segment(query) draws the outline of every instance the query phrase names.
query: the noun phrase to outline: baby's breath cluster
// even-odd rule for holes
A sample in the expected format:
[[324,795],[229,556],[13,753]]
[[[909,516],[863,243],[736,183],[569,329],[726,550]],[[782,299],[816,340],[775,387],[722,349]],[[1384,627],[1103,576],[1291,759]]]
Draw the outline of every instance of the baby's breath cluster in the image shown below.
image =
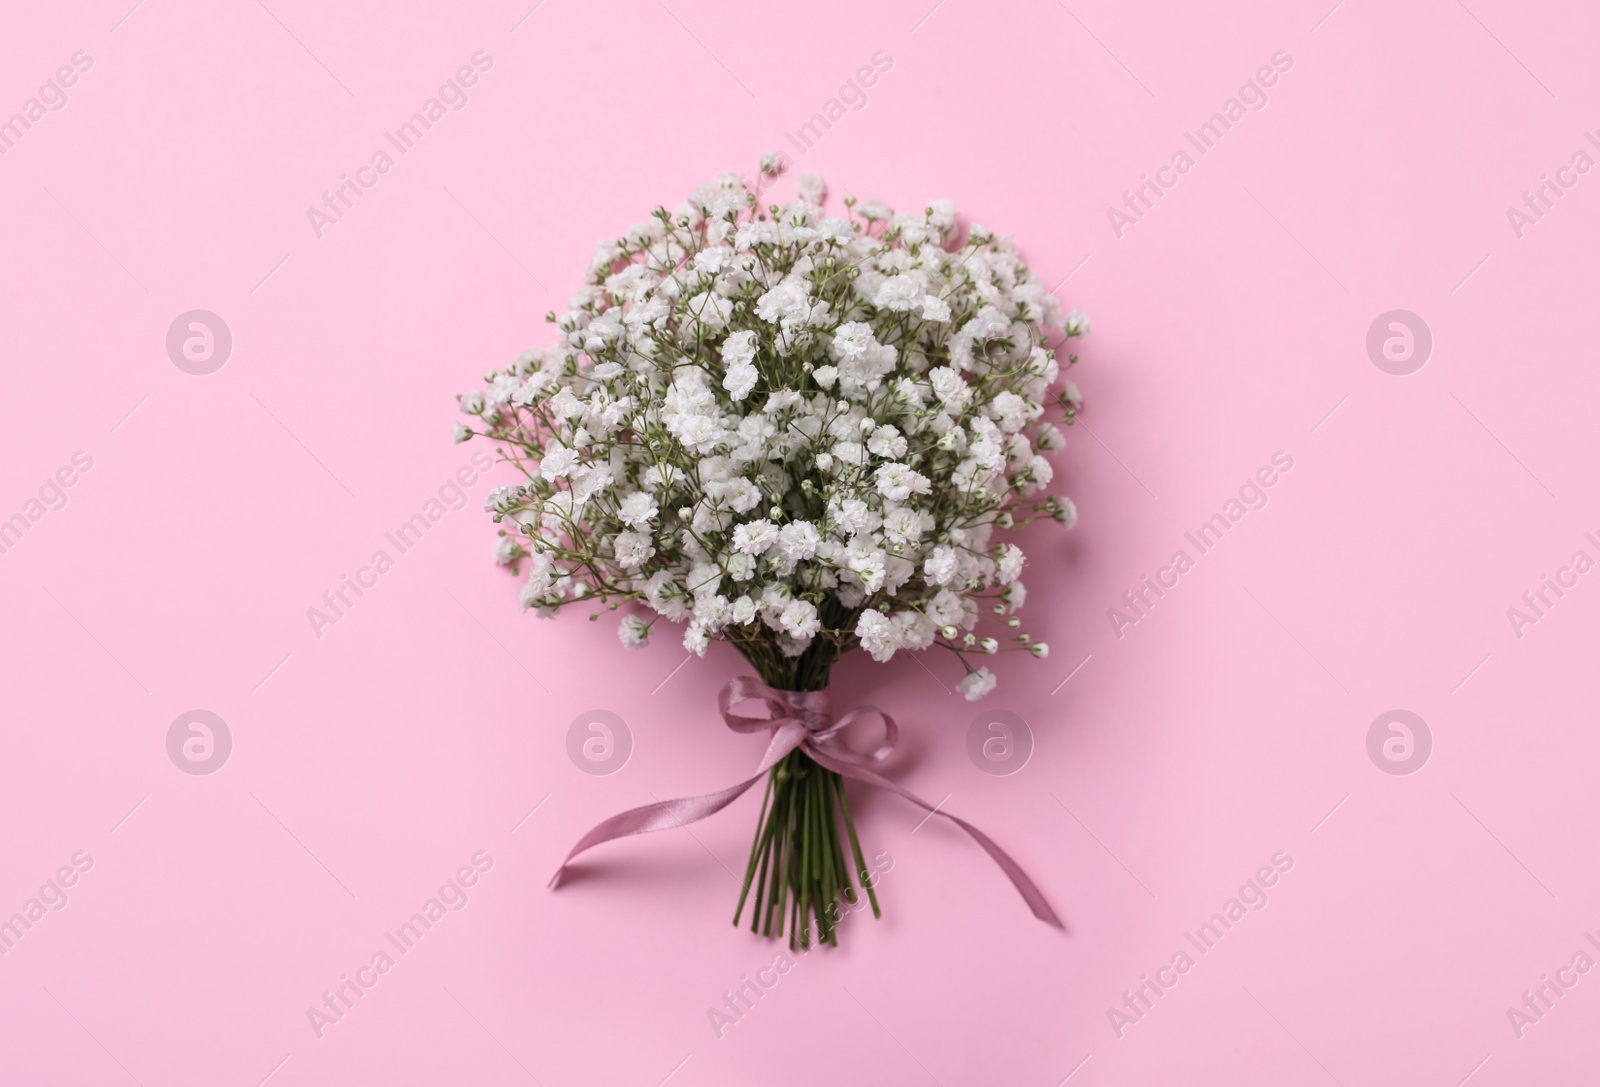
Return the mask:
[[769,684],[796,690],[824,686],[830,664],[858,645],[880,661],[939,645],[958,653],[968,669],[960,689],[972,700],[994,688],[994,675],[969,659],[1011,648],[1045,656],[1048,648],[1019,630],[1024,554],[1000,535],[1044,516],[1071,528],[1077,513],[1070,499],[1048,492],[1055,471],[1046,454],[1059,448],[1081,402],[1070,381],[1057,390],[1065,343],[1089,330],[1087,317],[1069,313],[1018,256],[1010,240],[973,224],[962,237],[954,206],[941,200],[912,215],[846,196],[842,216],[827,213],[822,182],[802,176],[795,201],[763,208],[739,177],[725,174],[595,250],[583,288],[554,322],[558,341],[486,376],[487,389],[459,397],[472,425],[456,425],[457,441],[485,436],[524,472],[525,482],[493,491],[487,507],[502,527],[497,560],[527,574],[521,601],[546,617],[571,604],[624,611],[619,635],[626,646],[642,646],[658,618],[685,624],[684,645],[698,654],[719,637],[742,651]]

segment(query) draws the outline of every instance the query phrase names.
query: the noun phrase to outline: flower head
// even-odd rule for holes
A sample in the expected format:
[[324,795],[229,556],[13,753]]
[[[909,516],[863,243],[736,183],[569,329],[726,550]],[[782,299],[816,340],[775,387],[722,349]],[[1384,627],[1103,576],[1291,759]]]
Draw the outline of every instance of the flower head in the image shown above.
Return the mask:
[[[501,529],[495,559],[527,577],[519,590],[523,605],[544,617],[580,600],[585,608],[638,606],[617,628],[624,645],[642,647],[656,618],[684,624],[683,643],[694,654],[725,637],[773,667],[792,667],[815,647],[827,660],[857,645],[878,661],[940,645],[966,657],[1020,647],[1039,657],[1049,650],[1018,632],[1026,556],[1005,534],[1042,516],[1074,525],[1077,508],[1053,487],[1052,461],[1083,403],[1075,385],[1061,379],[1076,357],[1056,350],[1090,330],[1088,317],[1062,307],[1009,240],[974,225],[962,236],[953,204],[935,200],[910,213],[847,196],[838,215],[824,210],[827,188],[811,174],[798,177],[798,198],[770,212],[764,189],[792,164],[777,154],[763,158],[760,190],[726,173],[598,246],[581,287],[553,322],[553,341],[486,375],[482,389],[462,395],[453,440],[487,439],[525,478],[491,492],[486,507]],[[973,699],[993,688],[994,674],[971,666],[960,688]]]

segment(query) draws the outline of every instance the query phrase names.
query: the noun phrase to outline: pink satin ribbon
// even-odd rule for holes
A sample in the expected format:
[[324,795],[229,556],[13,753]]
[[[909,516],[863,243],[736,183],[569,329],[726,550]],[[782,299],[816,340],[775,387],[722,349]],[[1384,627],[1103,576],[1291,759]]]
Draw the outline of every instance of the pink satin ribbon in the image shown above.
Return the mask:
[[[871,769],[889,757],[898,742],[898,726],[892,717],[873,706],[859,707],[834,720],[827,691],[797,692],[775,690],[751,676],[733,678],[718,695],[719,709],[729,728],[742,734],[771,730],[772,739],[754,774],[743,782],[714,793],[652,803],[620,813],[598,824],[579,840],[549,883],[557,888],[572,859],[595,845],[625,836],[678,827],[707,818],[734,802],[792,751],[799,749],[820,765],[847,778],[889,790],[933,815],[937,814],[959,826],[983,848],[1013,883],[1037,918],[1057,928],[1064,927],[1039,890],[1013,858],[974,826],[929,804]],[[855,751],[842,742],[841,734],[858,720],[876,714],[885,724],[884,742],[869,755]],[[768,707],[770,717],[747,716],[733,708],[749,701],[761,701]]]

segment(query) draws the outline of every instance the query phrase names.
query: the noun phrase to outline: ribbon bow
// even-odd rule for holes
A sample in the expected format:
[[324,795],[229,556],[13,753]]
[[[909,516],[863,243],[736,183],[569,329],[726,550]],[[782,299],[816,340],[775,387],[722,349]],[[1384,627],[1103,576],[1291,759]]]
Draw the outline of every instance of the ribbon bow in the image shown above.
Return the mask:
[[[678,827],[707,818],[731,804],[791,752],[799,748],[816,763],[847,778],[888,790],[930,813],[944,817],[962,829],[983,848],[1013,883],[1037,918],[1057,928],[1064,927],[1039,890],[1022,869],[1003,849],[970,823],[938,809],[876,772],[872,767],[886,760],[896,747],[899,730],[894,718],[873,706],[856,707],[834,720],[827,691],[792,692],[773,689],[751,676],[734,677],[718,695],[719,710],[729,728],[742,734],[771,730],[772,739],[752,777],[728,788],[700,796],[654,802],[615,815],[598,824],[579,840],[549,883],[556,888],[573,859],[593,846],[624,836]],[[841,734],[859,719],[876,714],[886,725],[882,744],[869,754],[855,751],[841,741]],[[736,712],[735,707],[752,700],[765,703],[771,716],[759,717]]]

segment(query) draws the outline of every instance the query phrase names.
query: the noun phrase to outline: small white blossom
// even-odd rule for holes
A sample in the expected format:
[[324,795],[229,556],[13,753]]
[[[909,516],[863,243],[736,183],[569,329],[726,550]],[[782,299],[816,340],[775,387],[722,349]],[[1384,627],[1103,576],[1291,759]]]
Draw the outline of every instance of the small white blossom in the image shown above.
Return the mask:
[[761,555],[777,541],[778,531],[770,521],[763,518],[737,526],[733,534],[733,544],[738,551],[750,555]]
[[793,560],[809,560],[816,552],[821,538],[815,526],[805,521],[795,521],[786,525],[779,531],[777,545],[784,557]]
[[960,569],[959,555],[954,548],[941,545],[933,549],[925,560],[923,565],[924,575],[930,584],[941,586],[950,585],[956,578]]
[[1001,584],[1008,585],[1015,581],[1020,575],[1025,560],[1025,556],[1021,549],[1013,544],[1007,544],[1004,549],[1002,555],[996,564],[996,576]]
[[729,365],[722,383],[734,401],[742,401],[750,394],[758,379],[758,371],[754,365],[746,362]]
[[720,346],[720,356],[725,364],[730,365],[752,363],[756,354],[756,332],[748,330],[732,333]]
[[997,683],[997,677],[986,667],[981,667],[969,673],[957,684],[957,688],[968,701],[975,701],[982,698],[993,690]]
[[644,533],[632,531],[623,531],[615,537],[614,548],[617,560],[626,569],[637,569],[656,553],[650,536]]
[[931,494],[931,483],[929,479],[903,463],[890,463],[880,466],[874,473],[878,491],[884,497],[894,501],[902,501],[914,494]]
[[540,463],[540,472],[545,480],[551,482],[568,475],[578,463],[578,455],[574,450],[564,447],[558,442],[552,442]]
[[810,638],[820,631],[821,624],[816,607],[808,601],[794,600],[784,606],[778,617],[778,626],[786,633],[796,638]]
[[654,496],[646,492],[634,492],[623,498],[619,505],[618,511],[620,519],[631,528],[638,530],[646,530],[659,511]]
[[826,186],[821,178],[813,174],[801,174],[797,182],[797,189],[801,198],[812,204],[820,206],[825,198]]
[[619,627],[619,638],[624,646],[631,649],[644,647],[647,643],[650,628],[649,623],[637,616],[630,615],[623,618]]
[[861,642],[862,647],[877,661],[882,662],[889,660],[899,647],[895,624],[886,616],[876,610],[868,610],[863,612],[859,618],[854,632]]

